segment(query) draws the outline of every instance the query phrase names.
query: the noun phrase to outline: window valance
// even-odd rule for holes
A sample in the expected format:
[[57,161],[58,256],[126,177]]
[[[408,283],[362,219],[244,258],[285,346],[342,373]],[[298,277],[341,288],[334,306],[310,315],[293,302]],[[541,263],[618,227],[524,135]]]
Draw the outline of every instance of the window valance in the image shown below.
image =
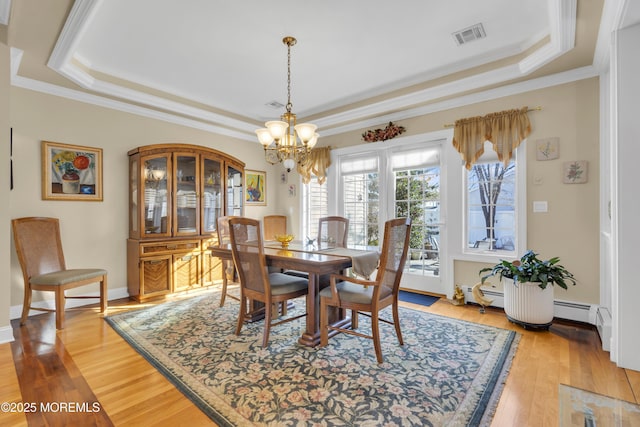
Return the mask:
[[465,167],[470,170],[472,166],[484,152],[484,141],[490,141],[500,161],[507,165],[512,157],[513,152],[531,132],[531,127],[528,115],[528,106],[520,109],[507,110],[486,115],[460,119],[455,122],[454,129],[453,145],[461,155],[465,163]]
[[319,184],[323,184],[326,180],[326,176],[327,170],[331,164],[330,151],[332,147],[321,147],[312,149],[305,163],[298,165],[297,170],[302,178],[302,182],[305,184],[309,183],[311,179],[311,175],[317,176]]

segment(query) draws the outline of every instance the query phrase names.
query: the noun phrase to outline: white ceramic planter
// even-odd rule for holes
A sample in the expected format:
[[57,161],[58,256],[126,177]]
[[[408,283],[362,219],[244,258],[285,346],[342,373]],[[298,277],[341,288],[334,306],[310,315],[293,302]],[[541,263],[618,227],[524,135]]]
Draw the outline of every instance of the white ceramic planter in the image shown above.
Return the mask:
[[505,312],[509,320],[519,324],[526,328],[544,329],[548,329],[554,317],[554,298],[553,285],[549,284],[544,290],[539,287],[537,283],[520,283],[514,284],[512,280],[505,279],[504,288],[504,306]]

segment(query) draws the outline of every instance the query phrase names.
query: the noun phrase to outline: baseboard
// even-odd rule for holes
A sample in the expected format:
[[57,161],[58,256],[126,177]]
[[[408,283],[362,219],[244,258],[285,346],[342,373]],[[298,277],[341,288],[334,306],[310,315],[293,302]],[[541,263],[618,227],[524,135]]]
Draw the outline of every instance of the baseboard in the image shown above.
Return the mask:
[[[559,300],[554,300],[554,317],[574,321],[591,324],[595,324],[596,319],[592,314],[595,308],[590,304],[567,301]],[[494,299],[490,306],[504,308],[504,297],[503,292],[482,288],[484,295],[489,299]],[[462,288],[465,295],[465,300],[471,302],[475,301],[472,294],[472,287],[464,285]]]
[[606,307],[597,307],[596,312],[596,326],[601,339],[602,347],[604,351],[610,351],[611,345],[611,326],[612,320],[611,315],[609,311]]
[[1,328],[0,329],[0,344],[8,343],[14,341],[13,328],[9,325]]
[[[122,288],[108,289],[108,300],[114,300],[124,298],[128,298],[129,296],[127,287],[120,287]],[[94,304],[99,300],[87,299],[67,299],[65,305],[66,308],[70,308],[79,307]],[[55,299],[49,299],[47,300],[41,301],[31,304],[34,306],[40,308],[55,309]],[[10,307],[10,319],[17,319],[21,317],[22,313],[23,305],[19,305]],[[99,297],[99,291],[85,293],[84,295]],[[42,314],[43,312],[32,310],[28,316]],[[53,295],[53,292],[43,292],[44,295]]]

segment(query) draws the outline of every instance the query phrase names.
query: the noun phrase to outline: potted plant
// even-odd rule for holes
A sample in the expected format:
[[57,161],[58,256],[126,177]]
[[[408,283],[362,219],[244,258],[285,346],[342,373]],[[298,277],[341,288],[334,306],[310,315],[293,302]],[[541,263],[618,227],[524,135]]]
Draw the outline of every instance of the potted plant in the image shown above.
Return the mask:
[[554,317],[554,297],[552,285],[556,284],[566,290],[569,283],[575,286],[576,282],[573,274],[568,271],[563,265],[559,264],[559,258],[555,257],[548,260],[540,260],[534,251],[529,250],[518,260],[510,261],[502,260],[494,266],[481,269],[479,274],[488,273],[480,278],[483,284],[489,277],[498,276],[501,281],[506,277],[508,283],[504,287],[504,307],[508,320],[521,325],[526,328],[543,329],[548,329]]

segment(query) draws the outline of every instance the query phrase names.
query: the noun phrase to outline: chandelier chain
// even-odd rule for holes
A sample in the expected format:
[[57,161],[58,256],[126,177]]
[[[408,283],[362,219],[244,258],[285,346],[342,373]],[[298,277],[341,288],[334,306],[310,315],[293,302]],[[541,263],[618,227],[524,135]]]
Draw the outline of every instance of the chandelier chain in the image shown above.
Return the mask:
[[292,110],[291,95],[291,43],[287,43],[287,102],[286,109],[289,114]]

